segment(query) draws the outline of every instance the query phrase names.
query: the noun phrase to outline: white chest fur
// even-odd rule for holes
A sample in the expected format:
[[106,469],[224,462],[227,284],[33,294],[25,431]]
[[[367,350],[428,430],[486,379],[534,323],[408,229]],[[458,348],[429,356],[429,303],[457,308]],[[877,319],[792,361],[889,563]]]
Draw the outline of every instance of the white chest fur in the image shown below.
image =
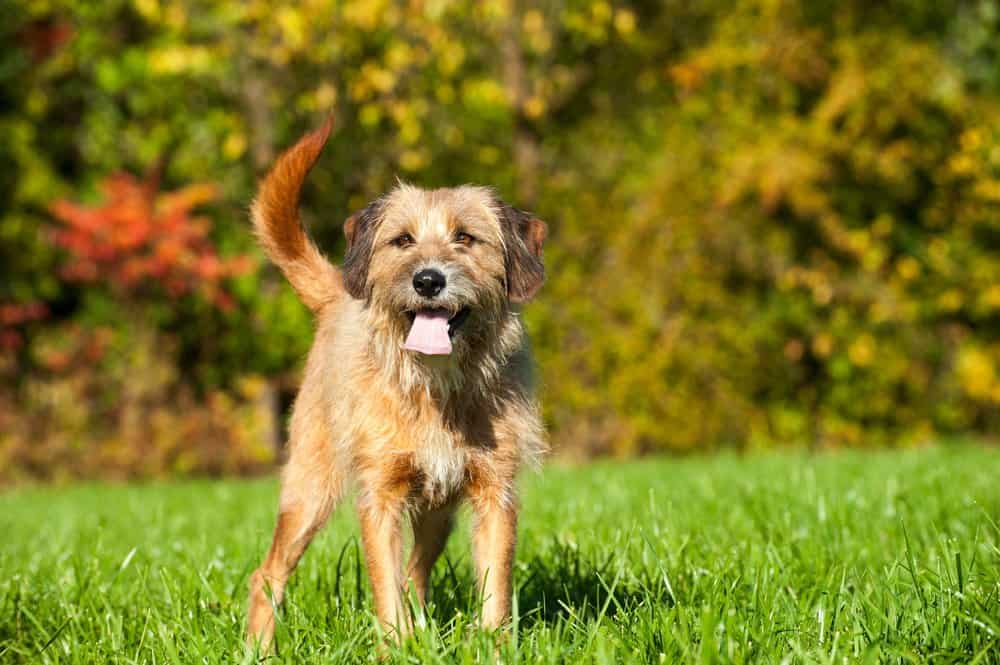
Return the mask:
[[464,481],[468,456],[468,449],[447,432],[439,431],[429,436],[427,440],[418,444],[414,453],[414,462],[423,480],[422,493],[425,499],[433,503],[441,502],[457,493]]

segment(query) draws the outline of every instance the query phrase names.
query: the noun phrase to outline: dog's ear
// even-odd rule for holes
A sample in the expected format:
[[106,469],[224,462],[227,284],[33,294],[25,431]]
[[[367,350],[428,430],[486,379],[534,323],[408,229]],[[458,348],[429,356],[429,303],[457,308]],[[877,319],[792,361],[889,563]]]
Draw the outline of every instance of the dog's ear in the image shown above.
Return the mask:
[[367,299],[369,292],[367,285],[368,272],[373,250],[375,231],[381,219],[382,201],[376,200],[359,212],[348,218],[343,225],[344,234],[347,241],[347,248],[343,265],[343,280],[346,291],[355,299]]
[[504,238],[507,287],[509,300],[514,303],[523,303],[534,297],[544,282],[544,265],[542,259],[542,248],[547,235],[547,227],[544,222],[523,211],[498,200],[498,213]]

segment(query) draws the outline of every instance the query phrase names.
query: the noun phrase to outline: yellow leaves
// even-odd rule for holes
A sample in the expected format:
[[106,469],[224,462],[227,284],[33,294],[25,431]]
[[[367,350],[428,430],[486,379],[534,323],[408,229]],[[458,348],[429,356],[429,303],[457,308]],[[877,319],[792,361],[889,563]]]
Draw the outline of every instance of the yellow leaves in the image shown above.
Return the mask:
[[181,2],[171,2],[164,12],[163,15],[164,22],[176,30],[182,30],[186,25],[188,20],[188,16],[186,8]]
[[842,116],[853,105],[862,97],[866,90],[866,83],[865,68],[858,66],[847,65],[837,70],[828,86],[824,96],[815,109],[814,116],[821,123],[828,124]]
[[441,72],[447,76],[455,74],[465,61],[466,55],[465,48],[457,40],[446,40],[437,46],[435,61]]
[[898,140],[887,145],[879,152],[875,164],[876,170],[886,180],[902,182],[911,175],[915,153],[913,141],[908,140]]
[[534,95],[523,102],[523,111],[529,118],[536,119],[544,115],[547,109],[547,105],[541,97]]
[[1000,203],[1000,179],[983,179],[975,183],[973,190],[976,195],[982,200],[993,203]]
[[499,149],[493,146],[484,146],[479,150],[477,155],[478,159],[482,164],[489,165],[493,165],[498,163],[502,154]]
[[879,271],[886,261],[888,251],[887,247],[874,233],[869,230],[864,233],[864,245],[860,252],[860,260],[864,269],[869,272]]
[[42,90],[34,89],[29,92],[25,101],[26,108],[28,109],[30,114],[37,116],[41,115],[49,107],[49,99]]
[[452,148],[460,147],[464,142],[464,134],[461,129],[455,126],[449,126],[443,129],[443,138],[446,145]]
[[[569,3],[331,0],[274,3],[269,0],[200,5],[172,0],[129,0],[157,33],[144,50],[155,73],[192,73],[211,67],[224,88],[193,104],[175,172],[213,167],[196,152],[207,144],[221,147],[215,163],[249,169],[248,108],[212,113],[213,98],[240,101],[243,47],[267,76],[268,104],[286,115],[272,139],[276,146],[294,140],[289,128],[338,104],[358,119],[340,125],[341,141],[363,140],[378,151],[344,196],[355,211],[396,173],[432,182],[455,176],[444,157],[464,158],[469,177],[510,187],[518,178],[507,150],[513,104],[526,119],[545,119],[546,133],[537,183],[541,213],[557,217],[564,232],[551,249],[551,279],[528,321],[535,325],[553,411],[569,413],[557,427],[585,421],[637,442],[663,434],[696,445],[729,428],[739,437],[756,414],[771,412],[771,394],[788,401],[783,433],[835,429],[838,441],[868,437],[854,424],[877,422],[904,429],[935,415],[937,397],[954,410],[977,408],[958,385],[955,339],[934,329],[962,328],[963,340],[982,339],[1000,306],[1000,271],[987,243],[1000,196],[1000,125],[993,103],[969,93],[961,104],[943,107],[933,86],[945,78],[947,56],[907,34],[877,34],[878,26],[819,26],[792,0],[755,0],[725,8],[643,7],[607,0],[575,0]],[[1000,367],[996,350],[981,350],[992,362],[990,375],[981,359],[965,357],[963,377],[979,395],[993,395]],[[514,99],[504,78],[503,41],[512,35],[524,55],[523,83]],[[120,142],[138,146],[136,164],[150,162],[163,144],[145,122]],[[657,33],[695,20],[703,37],[679,42]],[[127,90],[147,66],[143,62],[121,76],[118,90]],[[79,133],[82,142],[107,134],[93,118]],[[622,277],[611,286],[598,279],[611,264]],[[760,373],[756,348],[780,366]],[[817,374],[792,365],[818,359],[824,370]],[[163,103],[163,95],[147,94],[134,107]],[[919,379],[906,374],[909,362],[928,367]],[[640,105],[622,116],[621,100]],[[177,127],[163,119],[165,137]],[[878,399],[904,407],[894,413]]]
[[979,302],[980,307],[988,311],[1000,310],[1000,284],[992,284],[980,295]]
[[133,5],[142,17],[150,21],[154,21],[158,19],[160,15],[160,5],[158,0],[133,0]]
[[247,146],[247,139],[246,134],[240,131],[236,131],[227,135],[222,147],[223,155],[229,160],[234,161],[240,158],[245,153]]
[[937,237],[930,240],[927,246],[927,256],[930,266],[939,273],[946,274],[950,273],[953,265],[949,250],[949,246],[947,242],[941,238]]
[[399,71],[411,65],[414,60],[414,53],[410,45],[402,41],[395,41],[388,48],[385,55],[385,61],[392,70]]
[[731,206],[751,194],[769,214],[782,204],[787,204],[802,216],[818,216],[824,214],[829,206],[827,194],[821,186],[828,176],[829,167],[804,143],[800,127],[773,129],[771,135],[757,141],[749,142],[732,156],[727,176],[720,186],[717,201],[722,206]]
[[151,51],[149,58],[149,66],[153,72],[162,74],[201,73],[210,69],[213,63],[214,55],[210,49],[203,46],[178,44]]
[[400,167],[407,171],[415,172],[424,168],[430,162],[430,155],[426,149],[409,149],[404,151],[400,156],[399,161]]
[[970,176],[975,174],[978,169],[978,162],[973,156],[966,153],[958,153],[952,157],[948,166],[952,174],[956,176]]
[[545,54],[552,48],[553,40],[552,33],[547,30],[543,30],[531,35],[528,39],[528,46],[531,52],[538,54]]
[[1000,403],[1000,380],[998,380],[996,363],[998,354],[995,349],[991,352],[981,348],[969,346],[964,348],[959,352],[957,362],[957,374],[963,389],[969,396],[979,400]]
[[612,16],[612,9],[609,3],[602,0],[599,0],[591,4],[591,12],[595,21],[602,23],[607,21]]
[[546,28],[544,15],[538,9],[530,9],[524,13],[521,23],[522,30],[526,38],[527,44],[530,50],[536,53],[546,53],[552,48],[552,32]]
[[255,400],[261,398],[269,386],[267,381],[264,377],[254,374],[248,374],[239,377],[235,382],[237,393],[242,397],[249,400]]
[[972,179],[972,193],[977,200],[991,205],[1000,203],[1000,180],[997,176],[997,172],[1000,167],[1000,138],[985,128],[977,125],[966,129],[959,137],[960,149],[949,159],[948,172],[952,177]]
[[871,233],[877,238],[882,239],[887,237],[892,231],[895,225],[894,221],[892,216],[882,212],[871,224]]
[[290,6],[285,6],[278,9],[276,16],[277,23],[281,30],[282,36],[287,47],[292,50],[300,50],[306,41],[306,18],[301,11]]
[[787,291],[797,287],[804,287],[810,290],[814,302],[822,307],[831,303],[834,293],[833,287],[828,276],[824,271],[797,267],[793,267],[783,272],[779,278],[778,285],[782,290]]
[[636,25],[636,18],[634,12],[628,9],[619,9],[615,11],[614,24],[616,29],[621,35],[626,37],[631,35],[635,31]]
[[353,82],[350,88],[350,95],[353,100],[359,102],[368,100],[377,94],[385,94],[393,90],[397,82],[396,74],[389,70],[380,66],[377,62],[369,60],[362,65],[357,77]]
[[968,152],[976,151],[983,145],[985,133],[981,127],[972,127],[962,132],[959,141],[962,150]]
[[435,88],[435,98],[442,104],[447,105],[454,102],[456,95],[454,87],[448,83],[439,83]]
[[953,288],[945,291],[939,296],[937,302],[940,308],[947,312],[954,312],[960,309],[964,302],[964,295],[960,290]]
[[846,246],[855,256],[862,256],[871,248],[871,238],[869,232],[865,229],[855,229],[847,232],[846,236],[847,240]]
[[866,269],[871,270],[879,266],[883,258],[883,252],[879,246],[873,244],[872,235],[865,229],[847,229],[842,221],[836,214],[829,214],[821,217],[819,227],[830,244],[840,251],[853,256],[861,260]]
[[650,67],[640,72],[636,80],[636,87],[640,92],[647,93],[653,90],[656,86],[658,82],[658,77],[656,71]]
[[178,208],[194,208],[211,202],[217,199],[219,195],[219,187],[214,183],[195,183],[172,192],[161,195],[157,200],[155,206],[157,211],[167,215]]
[[313,95],[315,108],[320,110],[331,109],[336,102],[337,94],[336,88],[329,81],[324,81],[318,86]]
[[684,91],[689,93],[695,90],[700,84],[703,78],[703,69],[691,62],[685,62],[674,65],[669,68],[668,73],[674,84]]
[[891,306],[884,302],[873,302],[868,309],[868,318],[872,323],[877,324],[883,323],[890,320],[893,317],[894,313]]
[[875,356],[876,346],[874,338],[870,335],[866,333],[858,337],[848,348],[848,357],[853,364],[858,367],[866,367],[870,365]]
[[394,73],[373,63],[366,63],[362,69],[363,76],[366,77],[371,87],[376,91],[384,94],[392,91],[395,86],[397,79]]
[[812,287],[812,295],[814,300],[818,305],[823,306],[830,304],[832,300],[834,292],[831,284],[825,280],[816,280]]
[[799,276],[801,269],[796,267],[785,271],[779,275],[777,283],[778,288],[783,291],[791,291],[800,283]]
[[541,12],[536,9],[530,9],[524,13],[522,20],[522,29],[529,34],[534,34],[543,30],[545,26],[544,22],[544,18]]
[[369,31],[374,30],[379,24],[380,18],[385,10],[386,0],[350,0],[342,5],[342,16],[348,25]]
[[369,103],[362,106],[359,113],[359,118],[362,125],[369,129],[375,127],[381,122],[382,116],[382,112],[379,106],[373,103]]
[[[420,140],[422,133],[422,128],[420,124],[416,119],[409,118],[400,125],[399,136],[401,142],[407,145],[411,145],[415,144]],[[415,168],[409,170],[416,170]]]
[[389,114],[398,128],[398,135],[402,144],[409,146],[415,145],[421,140],[423,133],[422,118],[426,115],[428,108],[426,101],[418,99],[412,102],[400,101],[393,101],[388,107]]
[[590,2],[589,7],[576,8],[565,11],[561,17],[561,22],[566,30],[583,35],[592,42],[601,43],[608,39],[608,29],[612,23],[614,12],[611,5],[603,0],[598,0],[594,2]]
[[902,280],[907,282],[916,278],[920,273],[920,265],[918,261],[912,257],[906,256],[897,261],[896,266],[896,271]]
[[466,81],[462,88],[462,99],[470,107],[508,107],[508,100],[506,92],[500,83],[491,78],[474,78]]

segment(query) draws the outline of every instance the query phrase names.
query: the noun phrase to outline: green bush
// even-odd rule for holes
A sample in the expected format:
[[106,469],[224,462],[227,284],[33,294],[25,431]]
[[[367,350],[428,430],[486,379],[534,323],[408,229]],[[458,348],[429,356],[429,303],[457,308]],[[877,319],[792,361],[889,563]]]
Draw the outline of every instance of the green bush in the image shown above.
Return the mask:
[[[471,181],[492,184],[510,201],[533,209],[550,223],[549,283],[526,314],[539,359],[546,417],[556,444],[577,455],[790,444],[822,446],[914,443],[940,432],[995,433],[1000,393],[1000,82],[996,46],[1000,32],[1000,4],[896,0],[885,4],[744,0],[740,2],[399,3],[325,0],[283,7],[264,2],[6,2],[5,51],[0,57],[0,154],[11,164],[0,180],[0,339],[7,419],[32,418],[30,387],[52,370],[39,362],[39,348],[70,325],[127,338],[135,327],[155,336],[174,378],[161,407],[183,409],[173,395],[239,394],[239,384],[267,376],[273,392],[286,390],[312,334],[309,316],[253,246],[245,214],[255,182],[280,150],[332,108],[339,127],[306,192],[306,223],[332,256],[340,255],[340,222],[400,177],[429,187]],[[209,182],[217,196],[200,207],[212,253],[224,262],[251,255],[248,271],[218,277],[230,308],[206,292],[122,291],[113,273],[95,281],[68,280],[64,269],[73,257],[51,242],[59,199],[83,208],[104,205],[101,184],[120,173],[158,173],[157,194]],[[75,436],[86,449],[88,433],[115,428],[99,408]],[[93,389],[115,400],[115,379],[94,365]]]

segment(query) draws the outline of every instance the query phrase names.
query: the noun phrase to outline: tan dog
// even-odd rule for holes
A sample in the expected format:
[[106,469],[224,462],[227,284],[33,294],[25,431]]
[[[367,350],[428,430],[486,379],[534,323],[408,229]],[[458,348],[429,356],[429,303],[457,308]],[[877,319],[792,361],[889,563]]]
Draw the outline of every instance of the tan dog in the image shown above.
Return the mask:
[[[534,295],[543,282],[542,245],[547,232],[544,223],[499,201],[489,189],[469,186],[428,191],[402,184],[345,222],[348,246],[342,272],[329,263],[304,233],[298,217],[298,199],[303,180],[321,152],[331,130],[330,120],[281,156],[261,186],[251,212],[256,232],[267,253],[316,316],[317,330],[291,420],[288,462],[283,471],[277,526],[267,558],[251,578],[248,629],[250,640],[269,645],[274,629],[274,606],[281,602],[286,581],[308,545],[348,487],[358,488],[357,508],[376,612],[384,627],[398,637],[409,629],[404,593],[410,585],[423,603],[431,568],[445,545],[459,501],[468,499],[474,514],[474,554],[483,600],[482,625],[492,629],[502,625],[509,615],[517,514],[514,477],[521,466],[538,458],[546,447],[531,384],[531,360],[517,306]],[[409,518],[415,541],[405,571],[402,558],[402,523]]]

